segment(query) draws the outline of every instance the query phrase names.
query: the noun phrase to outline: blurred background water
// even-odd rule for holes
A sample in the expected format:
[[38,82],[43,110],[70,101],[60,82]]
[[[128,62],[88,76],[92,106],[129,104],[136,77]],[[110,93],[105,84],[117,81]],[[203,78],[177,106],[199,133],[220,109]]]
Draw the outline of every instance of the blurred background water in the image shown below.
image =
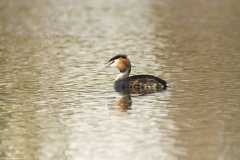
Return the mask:
[[[0,0],[0,127],[0,158],[13,157],[29,160],[51,160],[55,159],[78,160],[104,160],[109,159],[124,160],[214,160],[237,160],[240,156],[240,107],[240,71],[240,42],[240,1],[234,0],[227,1],[223,0],[183,0],[179,1],[167,0],[115,0],[111,1],[103,0],[17,0]],[[116,68],[97,69],[117,54],[127,54],[132,63],[132,74],[151,74],[160,77],[168,82],[171,86],[168,90],[149,94],[129,94],[113,91],[112,83],[118,73]]]

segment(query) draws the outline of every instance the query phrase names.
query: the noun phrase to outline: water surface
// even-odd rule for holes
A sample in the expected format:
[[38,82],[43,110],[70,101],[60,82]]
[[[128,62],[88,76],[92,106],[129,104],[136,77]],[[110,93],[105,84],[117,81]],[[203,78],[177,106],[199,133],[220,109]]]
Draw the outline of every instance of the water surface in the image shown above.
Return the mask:
[[[239,2],[235,0],[226,1],[184,0],[178,2],[169,0],[113,1],[100,0],[66,1],[62,0],[42,1],[37,0],[27,1],[1,0],[0,5],[0,88],[0,157],[14,157],[29,160],[37,159],[44,160],[48,159],[101,160],[109,159],[144,160],[167,160],[218,159],[237,160],[240,155],[240,127],[239,123],[240,67],[239,45],[240,35]],[[117,68],[97,68],[117,54],[127,54],[132,63],[132,74],[150,74],[161,77],[172,86],[165,91],[148,94],[128,94],[114,91],[111,84],[118,73]]]

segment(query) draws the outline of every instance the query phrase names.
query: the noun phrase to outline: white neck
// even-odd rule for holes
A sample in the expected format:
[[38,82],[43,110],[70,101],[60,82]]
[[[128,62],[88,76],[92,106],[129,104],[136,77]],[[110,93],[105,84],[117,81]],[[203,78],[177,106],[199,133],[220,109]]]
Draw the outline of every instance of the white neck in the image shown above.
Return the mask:
[[115,78],[114,83],[125,79],[129,77],[130,72],[131,71],[127,70],[126,71],[121,73]]

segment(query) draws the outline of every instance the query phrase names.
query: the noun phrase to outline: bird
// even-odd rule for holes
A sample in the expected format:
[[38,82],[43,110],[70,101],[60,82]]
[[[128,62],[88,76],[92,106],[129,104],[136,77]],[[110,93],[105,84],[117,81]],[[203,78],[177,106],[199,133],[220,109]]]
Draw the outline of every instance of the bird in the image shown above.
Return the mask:
[[102,66],[101,67],[101,68],[105,67],[114,66],[118,68],[120,72],[120,73],[115,79],[113,83],[113,88],[115,89],[134,88],[144,88],[142,89],[153,88],[161,89],[165,90],[168,86],[169,87],[171,86],[164,80],[160,78],[156,77],[152,75],[142,74],[138,75],[134,75],[129,77],[131,70],[131,63],[127,56],[127,55],[122,54],[118,54],[110,59],[107,63]]

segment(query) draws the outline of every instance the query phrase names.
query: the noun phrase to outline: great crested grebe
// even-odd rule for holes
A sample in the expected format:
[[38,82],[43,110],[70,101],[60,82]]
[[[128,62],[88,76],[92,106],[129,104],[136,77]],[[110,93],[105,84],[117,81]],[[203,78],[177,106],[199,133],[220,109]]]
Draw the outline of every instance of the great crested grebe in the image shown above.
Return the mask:
[[120,72],[120,73],[116,78],[114,81],[113,87],[116,89],[117,88],[141,88],[154,88],[165,89],[170,86],[169,85],[167,82],[159,78],[152,75],[139,75],[129,76],[131,69],[131,65],[130,61],[125,54],[118,54],[110,59],[107,64],[103,65],[102,67],[114,66],[118,68]]

